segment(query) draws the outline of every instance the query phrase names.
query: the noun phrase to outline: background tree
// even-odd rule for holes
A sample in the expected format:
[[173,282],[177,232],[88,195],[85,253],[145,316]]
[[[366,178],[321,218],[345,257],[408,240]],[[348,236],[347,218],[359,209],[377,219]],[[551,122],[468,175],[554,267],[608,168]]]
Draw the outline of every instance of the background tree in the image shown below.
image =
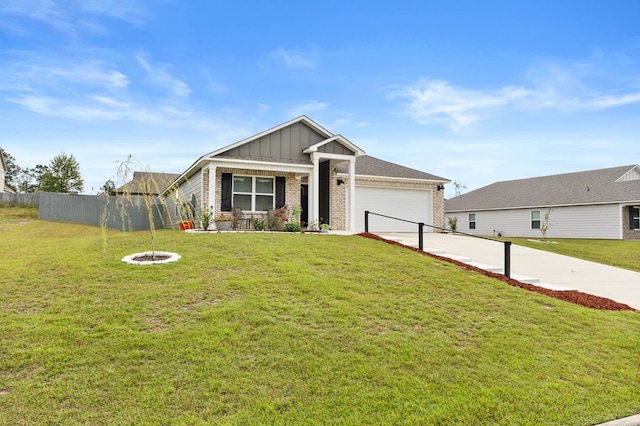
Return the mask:
[[54,157],[48,167],[48,170],[41,175],[39,191],[63,193],[75,191],[80,192],[84,191],[84,182],[80,174],[79,164],[73,155],[66,155],[63,151],[61,154]]
[[34,193],[38,191],[41,185],[43,175],[49,172],[48,166],[41,165],[37,165],[33,168],[24,168],[18,167],[18,173],[15,179],[16,185],[16,191],[22,193]]
[[453,184],[454,188],[454,196],[456,197],[462,194],[465,189],[467,189],[468,186],[464,184],[454,180],[452,184]]
[[105,182],[103,186],[100,187],[100,191],[101,190],[108,195],[115,195],[116,191],[116,187],[114,181],[110,179]]

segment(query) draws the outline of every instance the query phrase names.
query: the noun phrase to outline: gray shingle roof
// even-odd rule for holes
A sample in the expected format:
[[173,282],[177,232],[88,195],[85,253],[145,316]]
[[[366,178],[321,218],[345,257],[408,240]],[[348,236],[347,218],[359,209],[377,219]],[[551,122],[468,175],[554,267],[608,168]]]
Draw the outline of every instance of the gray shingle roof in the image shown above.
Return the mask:
[[121,194],[127,192],[133,195],[140,194],[144,194],[146,190],[145,187],[149,187],[153,196],[161,193],[181,175],[179,174],[135,171],[134,174],[133,179],[122,186],[116,189],[116,193]]
[[[365,176],[370,176],[389,177],[411,179],[419,179],[446,183],[451,180],[400,165],[379,159],[371,156],[365,155],[356,158],[355,171],[356,175]],[[336,165],[336,172],[341,173],[348,173],[348,163],[344,162]]]
[[634,165],[617,167],[515,180],[498,182],[489,185],[445,201],[445,212],[470,211],[515,208],[614,203],[619,202],[640,202],[640,179],[615,182],[630,171],[630,175],[640,175],[640,166]]

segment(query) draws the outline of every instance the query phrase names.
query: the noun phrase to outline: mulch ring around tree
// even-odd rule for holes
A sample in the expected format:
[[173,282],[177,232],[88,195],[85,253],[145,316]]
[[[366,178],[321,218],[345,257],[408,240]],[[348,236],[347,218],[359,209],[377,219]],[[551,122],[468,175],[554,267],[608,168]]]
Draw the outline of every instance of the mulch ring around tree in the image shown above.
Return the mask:
[[609,310],[636,311],[636,309],[624,304],[609,299],[572,290],[568,291],[564,291],[552,290],[521,282],[511,278],[507,278],[505,275],[481,269],[477,267],[452,259],[425,252],[418,248],[407,246],[395,241],[388,240],[371,233],[360,233],[359,236],[376,240],[402,247],[439,260],[449,262],[457,265],[465,269],[480,273],[486,276],[500,280],[510,285],[559,299],[565,301],[596,309]]
[[176,253],[169,252],[153,251],[149,251],[151,252],[136,253],[123,257],[122,260],[124,262],[133,265],[150,265],[165,264],[175,262],[181,259],[181,256]]

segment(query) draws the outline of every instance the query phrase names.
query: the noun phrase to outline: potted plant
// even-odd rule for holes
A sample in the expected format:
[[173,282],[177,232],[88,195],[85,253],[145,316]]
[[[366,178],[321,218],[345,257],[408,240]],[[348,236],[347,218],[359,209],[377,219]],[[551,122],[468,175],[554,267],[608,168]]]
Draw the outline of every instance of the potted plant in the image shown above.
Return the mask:
[[323,223],[321,224],[320,225],[320,232],[323,233],[329,233],[330,228],[329,224]]
[[218,231],[230,231],[235,220],[235,216],[228,214],[223,214],[216,216],[214,219],[215,224]]

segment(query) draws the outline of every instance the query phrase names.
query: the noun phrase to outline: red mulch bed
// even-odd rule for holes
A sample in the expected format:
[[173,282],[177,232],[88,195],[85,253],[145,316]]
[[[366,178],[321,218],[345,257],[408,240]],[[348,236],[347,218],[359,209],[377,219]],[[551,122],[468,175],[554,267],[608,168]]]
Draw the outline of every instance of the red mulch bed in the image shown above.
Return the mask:
[[356,235],[368,238],[409,249],[424,255],[455,264],[465,269],[477,272],[489,277],[500,280],[510,285],[559,299],[591,308],[606,310],[618,310],[635,311],[635,309],[625,304],[619,303],[609,299],[584,293],[577,291],[561,291],[551,290],[529,284],[523,283],[514,279],[508,278],[504,275],[489,271],[484,270],[462,262],[430,253],[422,251],[417,248],[404,245],[395,241],[388,240],[371,233],[361,233]]

